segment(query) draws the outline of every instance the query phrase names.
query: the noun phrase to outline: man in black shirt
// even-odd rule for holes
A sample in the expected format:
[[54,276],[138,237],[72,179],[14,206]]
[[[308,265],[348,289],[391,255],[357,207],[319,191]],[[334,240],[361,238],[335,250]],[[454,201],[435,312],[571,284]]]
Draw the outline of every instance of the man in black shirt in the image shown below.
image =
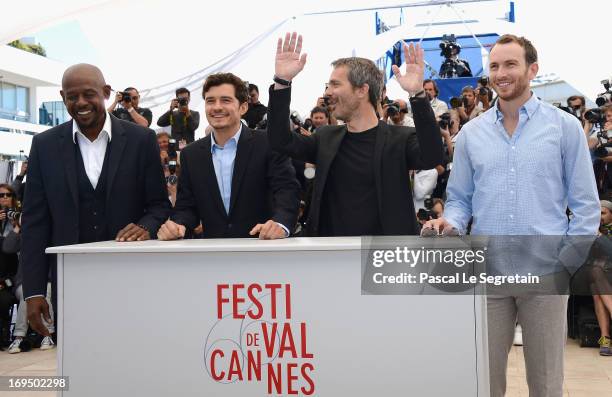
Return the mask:
[[169,110],[158,119],[157,124],[162,127],[171,126],[171,136],[178,142],[183,141],[187,144],[192,143],[194,139],[195,130],[199,127],[200,115],[197,111],[189,109],[190,95],[190,91],[186,88],[180,88],[176,90],[176,98],[172,99]]
[[262,120],[267,111],[267,107],[259,101],[259,94],[258,87],[254,84],[249,84],[249,98],[248,109],[243,118],[247,123],[248,127],[252,129],[256,128],[257,124]]
[[292,132],[289,125],[290,91],[291,80],[304,68],[307,54],[301,54],[302,36],[287,33],[285,40],[279,39],[275,64],[275,84],[271,87],[268,115],[268,136],[272,148],[297,159],[316,164],[317,170],[307,231],[312,236],[402,235],[419,234],[410,186],[409,169],[430,169],[442,163],[443,154],[439,128],[432,109],[422,88],[424,67],[423,50],[418,46],[404,46],[406,62],[406,74],[402,75],[397,66],[393,67],[394,74],[403,89],[408,92],[414,115],[415,127],[392,126],[378,120],[376,112],[383,86],[383,74],[372,61],[361,58],[342,58],[334,62],[326,94],[334,108],[334,117],[344,121],[345,125],[320,127],[314,135],[306,136]]
[[[140,97],[136,88],[128,87],[122,92],[117,92],[114,101],[108,109],[108,112],[119,119],[128,121],[148,128],[152,122],[152,113],[150,109],[146,108],[141,108],[138,106]],[[116,108],[119,103],[122,107]]]

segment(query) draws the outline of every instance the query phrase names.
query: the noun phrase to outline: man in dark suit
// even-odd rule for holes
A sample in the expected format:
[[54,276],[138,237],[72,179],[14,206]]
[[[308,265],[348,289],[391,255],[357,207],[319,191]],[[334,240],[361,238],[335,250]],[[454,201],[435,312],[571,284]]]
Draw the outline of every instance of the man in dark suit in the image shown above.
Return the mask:
[[440,129],[422,87],[424,65],[422,48],[403,45],[406,61],[406,74],[402,75],[397,67],[393,67],[397,81],[409,95],[416,127],[391,126],[379,120],[376,110],[379,105],[383,84],[382,74],[372,61],[361,58],[345,58],[335,61],[326,94],[337,118],[344,121],[345,125],[320,127],[311,137],[292,132],[289,126],[290,85],[292,80],[303,68],[306,62],[306,54],[301,54],[302,36],[286,34],[285,41],[279,38],[275,66],[275,84],[270,90],[268,117],[268,136],[273,149],[297,159],[316,164],[317,169],[308,225],[308,234],[316,236],[379,235],[404,235],[419,234],[410,186],[409,169],[430,169],[442,163],[443,157]]
[[31,326],[41,334],[48,336],[48,331],[41,323],[41,314],[49,323],[49,309],[45,299],[48,278],[51,274],[53,297],[58,295],[55,287],[56,269],[54,258],[45,257],[46,247],[108,240],[127,241],[145,240],[155,235],[160,225],[167,219],[170,209],[155,134],[151,130],[116,118],[108,114],[104,106],[104,100],[109,98],[110,89],[98,67],[80,63],[69,68],[64,73],[60,93],[72,120],[35,136],[32,141],[22,220],[22,240],[21,261],[24,277],[23,288],[28,308],[28,316]]
[[202,222],[204,238],[239,238],[259,235],[259,239],[275,239],[287,237],[296,224],[299,204],[299,185],[295,177],[295,172],[288,158],[272,151],[265,132],[251,130],[240,121],[247,109],[248,93],[245,83],[232,73],[218,73],[208,77],[203,88],[206,117],[213,130],[211,134],[187,146],[181,153],[181,173],[179,177],[176,203],[172,217],[158,231],[159,240],[170,240],[182,238]]

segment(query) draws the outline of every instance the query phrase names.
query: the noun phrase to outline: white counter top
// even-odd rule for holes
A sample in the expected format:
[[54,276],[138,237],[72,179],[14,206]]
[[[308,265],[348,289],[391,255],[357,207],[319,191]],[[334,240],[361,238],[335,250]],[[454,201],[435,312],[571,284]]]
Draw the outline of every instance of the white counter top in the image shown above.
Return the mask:
[[139,242],[121,242],[109,241],[65,246],[51,247],[45,251],[49,254],[57,253],[66,254],[99,253],[122,253],[197,252],[260,252],[283,251],[322,251],[355,250],[361,249],[361,237],[319,237],[317,238],[290,238],[278,240],[240,239],[200,239],[169,241],[162,241],[154,240]]

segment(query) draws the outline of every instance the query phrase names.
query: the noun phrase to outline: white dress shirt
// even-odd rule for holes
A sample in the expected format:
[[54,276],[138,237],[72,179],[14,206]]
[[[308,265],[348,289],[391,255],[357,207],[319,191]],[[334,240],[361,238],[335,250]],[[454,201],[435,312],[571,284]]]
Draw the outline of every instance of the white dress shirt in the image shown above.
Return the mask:
[[83,161],[85,171],[92,186],[95,190],[103,167],[107,146],[112,137],[111,126],[111,122],[109,114],[107,112],[104,124],[97,138],[92,142],[83,134],[75,120],[73,120],[73,140],[75,144],[78,142],[79,147]]

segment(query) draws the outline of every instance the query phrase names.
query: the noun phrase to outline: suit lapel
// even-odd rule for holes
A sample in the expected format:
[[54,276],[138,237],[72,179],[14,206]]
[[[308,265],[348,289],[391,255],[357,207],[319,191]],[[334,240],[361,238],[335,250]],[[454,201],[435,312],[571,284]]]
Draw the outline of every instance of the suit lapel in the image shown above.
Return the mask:
[[[219,211],[227,217],[227,214],[221,197],[220,188],[217,181],[211,150],[211,136],[209,135],[200,142],[200,149],[202,150],[203,162],[203,168],[205,181],[204,188],[209,187],[212,189],[211,195]],[[196,186],[197,180],[193,184],[193,190],[199,189],[200,185]]]
[[239,191],[244,174],[248,166],[250,157],[252,150],[252,145],[248,143],[253,137],[253,133],[250,129],[243,125],[238,144],[234,165],[232,180],[230,203],[230,214],[231,214],[238,196]]
[[111,120],[112,136],[109,145],[111,151],[110,152],[108,167],[107,191],[106,200],[108,203],[111,193],[113,184],[127,140],[126,134],[124,129],[116,118],[111,115]]
[[314,182],[320,186],[317,190],[317,194],[320,198],[323,193],[323,190],[332,164],[338,151],[342,141],[347,132],[346,126],[339,126],[337,130],[324,135],[319,143],[321,150],[319,157],[318,155],[317,170],[317,177]]
[[60,149],[69,189],[75,205],[78,207],[78,193],[77,186],[76,165],[75,146],[72,131],[72,122],[66,123],[66,127],[60,137]]

